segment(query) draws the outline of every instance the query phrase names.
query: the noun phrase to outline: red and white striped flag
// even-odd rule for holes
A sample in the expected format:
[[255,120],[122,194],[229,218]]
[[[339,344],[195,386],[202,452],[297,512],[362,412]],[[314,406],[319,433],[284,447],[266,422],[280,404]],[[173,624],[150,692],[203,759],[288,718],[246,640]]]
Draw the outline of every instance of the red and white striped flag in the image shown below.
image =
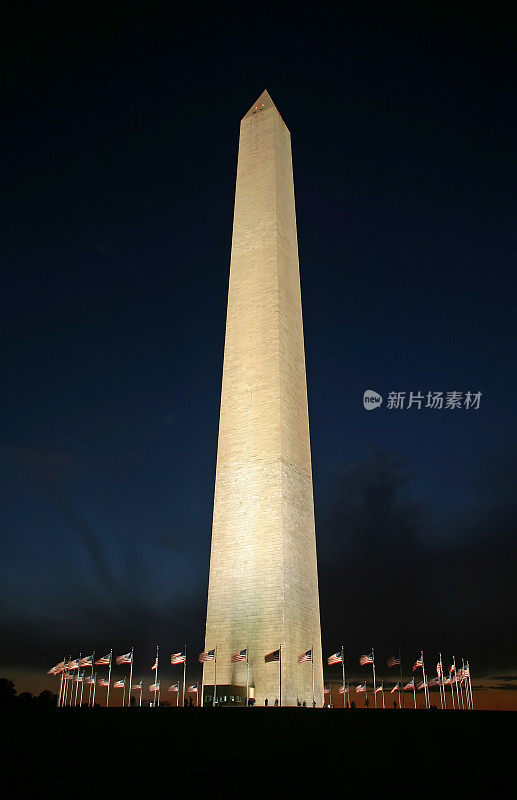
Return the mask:
[[157,656],[154,663],[151,668],[151,670],[157,670],[158,668],[158,656]]
[[400,686],[398,681],[392,689],[391,692],[392,694],[399,690]]
[[154,683],[149,686],[149,690],[153,692],[159,691],[160,687],[160,682],[156,682],[158,683]]
[[413,667],[413,671],[415,671],[419,668],[422,668],[423,666],[423,662],[422,658],[418,658],[420,659],[417,659]]
[[186,659],[186,653],[182,651],[182,652],[177,653],[173,653],[171,656],[171,665],[175,665],[185,663]]
[[125,688],[125,679],[124,679],[117,681],[113,684],[113,688]]
[[198,692],[198,689],[197,685],[193,684],[188,687],[188,693],[193,693]]
[[361,684],[363,685],[358,685],[355,690],[357,694],[358,693],[362,693],[366,692],[366,684]]
[[400,666],[401,660],[400,662],[400,658],[393,656],[389,658],[387,662],[387,666],[391,668],[396,666]]
[[312,661],[312,650],[310,649],[305,652],[299,655],[298,659],[298,663],[302,663]]
[[201,663],[209,661],[215,661],[215,647],[214,649],[207,651],[203,651],[199,656],[199,662]]
[[340,650],[328,657],[328,665],[333,665],[338,663],[342,663],[343,659],[343,654],[342,650]]
[[98,682],[98,686],[103,687],[107,687],[109,686],[109,682],[107,678],[99,678]]
[[106,656],[102,657],[95,661],[95,665],[100,665],[98,666],[105,665],[110,665],[111,657],[111,653],[108,653]]
[[243,649],[243,650],[233,653],[231,657],[231,661],[234,663],[241,662],[246,662],[247,656],[247,649]]
[[362,654],[359,660],[360,665],[362,666],[370,664],[373,664],[374,662],[373,654]]
[[130,664],[132,663],[132,652],[129,652],[116,657],[116,663],[117,665]]
[[179,683],[177,682],[169,686],[168,692],[179,692]]
[[383,691],[383,683],[375,688],[375,693],[378,693]]
[[404,684],[403,690],[406,691],[413,690],[414,688],[414,679],[411,680],[413,681],[408,682],[405,686]]

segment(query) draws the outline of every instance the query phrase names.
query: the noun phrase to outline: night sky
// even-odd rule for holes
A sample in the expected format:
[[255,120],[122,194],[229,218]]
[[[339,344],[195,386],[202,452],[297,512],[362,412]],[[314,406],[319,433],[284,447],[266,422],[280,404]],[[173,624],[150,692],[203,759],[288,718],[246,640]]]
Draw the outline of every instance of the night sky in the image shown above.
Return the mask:
[[[292,134],[310,418],[324,654],[344,643],[350,668],[373,644],[382,662],[400,648],[408,664],[424,649],[431,663],[439,652],[469,658],[474,678],[517,689],[515,397],[515,216],[516,140],[514,22],[490,3],[341,3],[339,13],[326,3],[243,7],[190,3],[107,4],[99,13],[74,5],[61,12],[43,4],[29,12],[12,7],[4,24],[1,143],[3,206],[2,221],[0,502],[2,532],[0,654],[1,675],[30,686],[64,655],[134,648],[137,673],[150,674],[156,642],[166,655],[187,643],[193,656],[203,645],[239,121],[266,87]],[[482,392],[479,409],[387,408],[390,392]],[[364,411],[362,397],[367,388],[383,395],[382,408]]]

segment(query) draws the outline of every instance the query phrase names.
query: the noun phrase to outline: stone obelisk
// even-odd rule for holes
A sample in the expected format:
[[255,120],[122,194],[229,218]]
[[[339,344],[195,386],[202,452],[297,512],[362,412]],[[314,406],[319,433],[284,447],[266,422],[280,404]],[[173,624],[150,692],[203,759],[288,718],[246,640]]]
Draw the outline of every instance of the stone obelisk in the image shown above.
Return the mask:
[[[233,653],[248,648],[250,693],[258,705],[282,700],[282,705],[313,704],[313,674],[311,662],[298,664],[298,656],[311,648],[314,660],[314,696],[317,707],[323,705],[323,678],[311,460],[294,192],[290,133],[266,90],[241,120],[228,299],[214,503],[205,646],[206,651],[217,648],[217,696],[228,702],[246,685],[246,663],[230,661]],[[207,701],[213,692],[215,663],[205,662],[203,680]],[[279,662],[265,663],[266,654],[281,648],[281,688]]]

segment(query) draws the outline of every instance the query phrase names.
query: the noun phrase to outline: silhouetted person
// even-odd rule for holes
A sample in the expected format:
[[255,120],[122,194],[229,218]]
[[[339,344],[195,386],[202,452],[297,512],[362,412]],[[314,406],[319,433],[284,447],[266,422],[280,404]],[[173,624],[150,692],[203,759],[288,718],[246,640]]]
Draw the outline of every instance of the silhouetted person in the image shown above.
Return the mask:
[[395,699],[393,702],[393,709],[396,710],[397,706],[397,702]]
[[306,701],[304,700],[302,704],[302,707],[306,707]]
[[298,698],[297,700],[297,706],[300,707],[301,707],[301,702]]
[[312,704],[313,708],[317,707],[316,706],[316,701],[314,700],[313,699]]
[[277,707],[279,706],[279,701],[277,697],[274,702],[274,706]]
[[264,703],[265,707],[268,707],[268,698],[265,698],[265,702]]
[[351,701],[350,705],[350,709],[353,710],[356,708],[356,704],[355,701]]

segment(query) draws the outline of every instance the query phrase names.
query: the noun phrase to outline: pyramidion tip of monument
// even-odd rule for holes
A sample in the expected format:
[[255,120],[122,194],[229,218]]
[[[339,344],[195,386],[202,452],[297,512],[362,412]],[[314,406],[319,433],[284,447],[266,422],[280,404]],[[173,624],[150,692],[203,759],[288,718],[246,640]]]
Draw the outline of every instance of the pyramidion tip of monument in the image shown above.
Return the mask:
[[245,118],[253,115],[257,113],[271,108],[276,109],[276,107],[270,96],[268,91],[265,89],[259,97],[251,107],[245,116]]

